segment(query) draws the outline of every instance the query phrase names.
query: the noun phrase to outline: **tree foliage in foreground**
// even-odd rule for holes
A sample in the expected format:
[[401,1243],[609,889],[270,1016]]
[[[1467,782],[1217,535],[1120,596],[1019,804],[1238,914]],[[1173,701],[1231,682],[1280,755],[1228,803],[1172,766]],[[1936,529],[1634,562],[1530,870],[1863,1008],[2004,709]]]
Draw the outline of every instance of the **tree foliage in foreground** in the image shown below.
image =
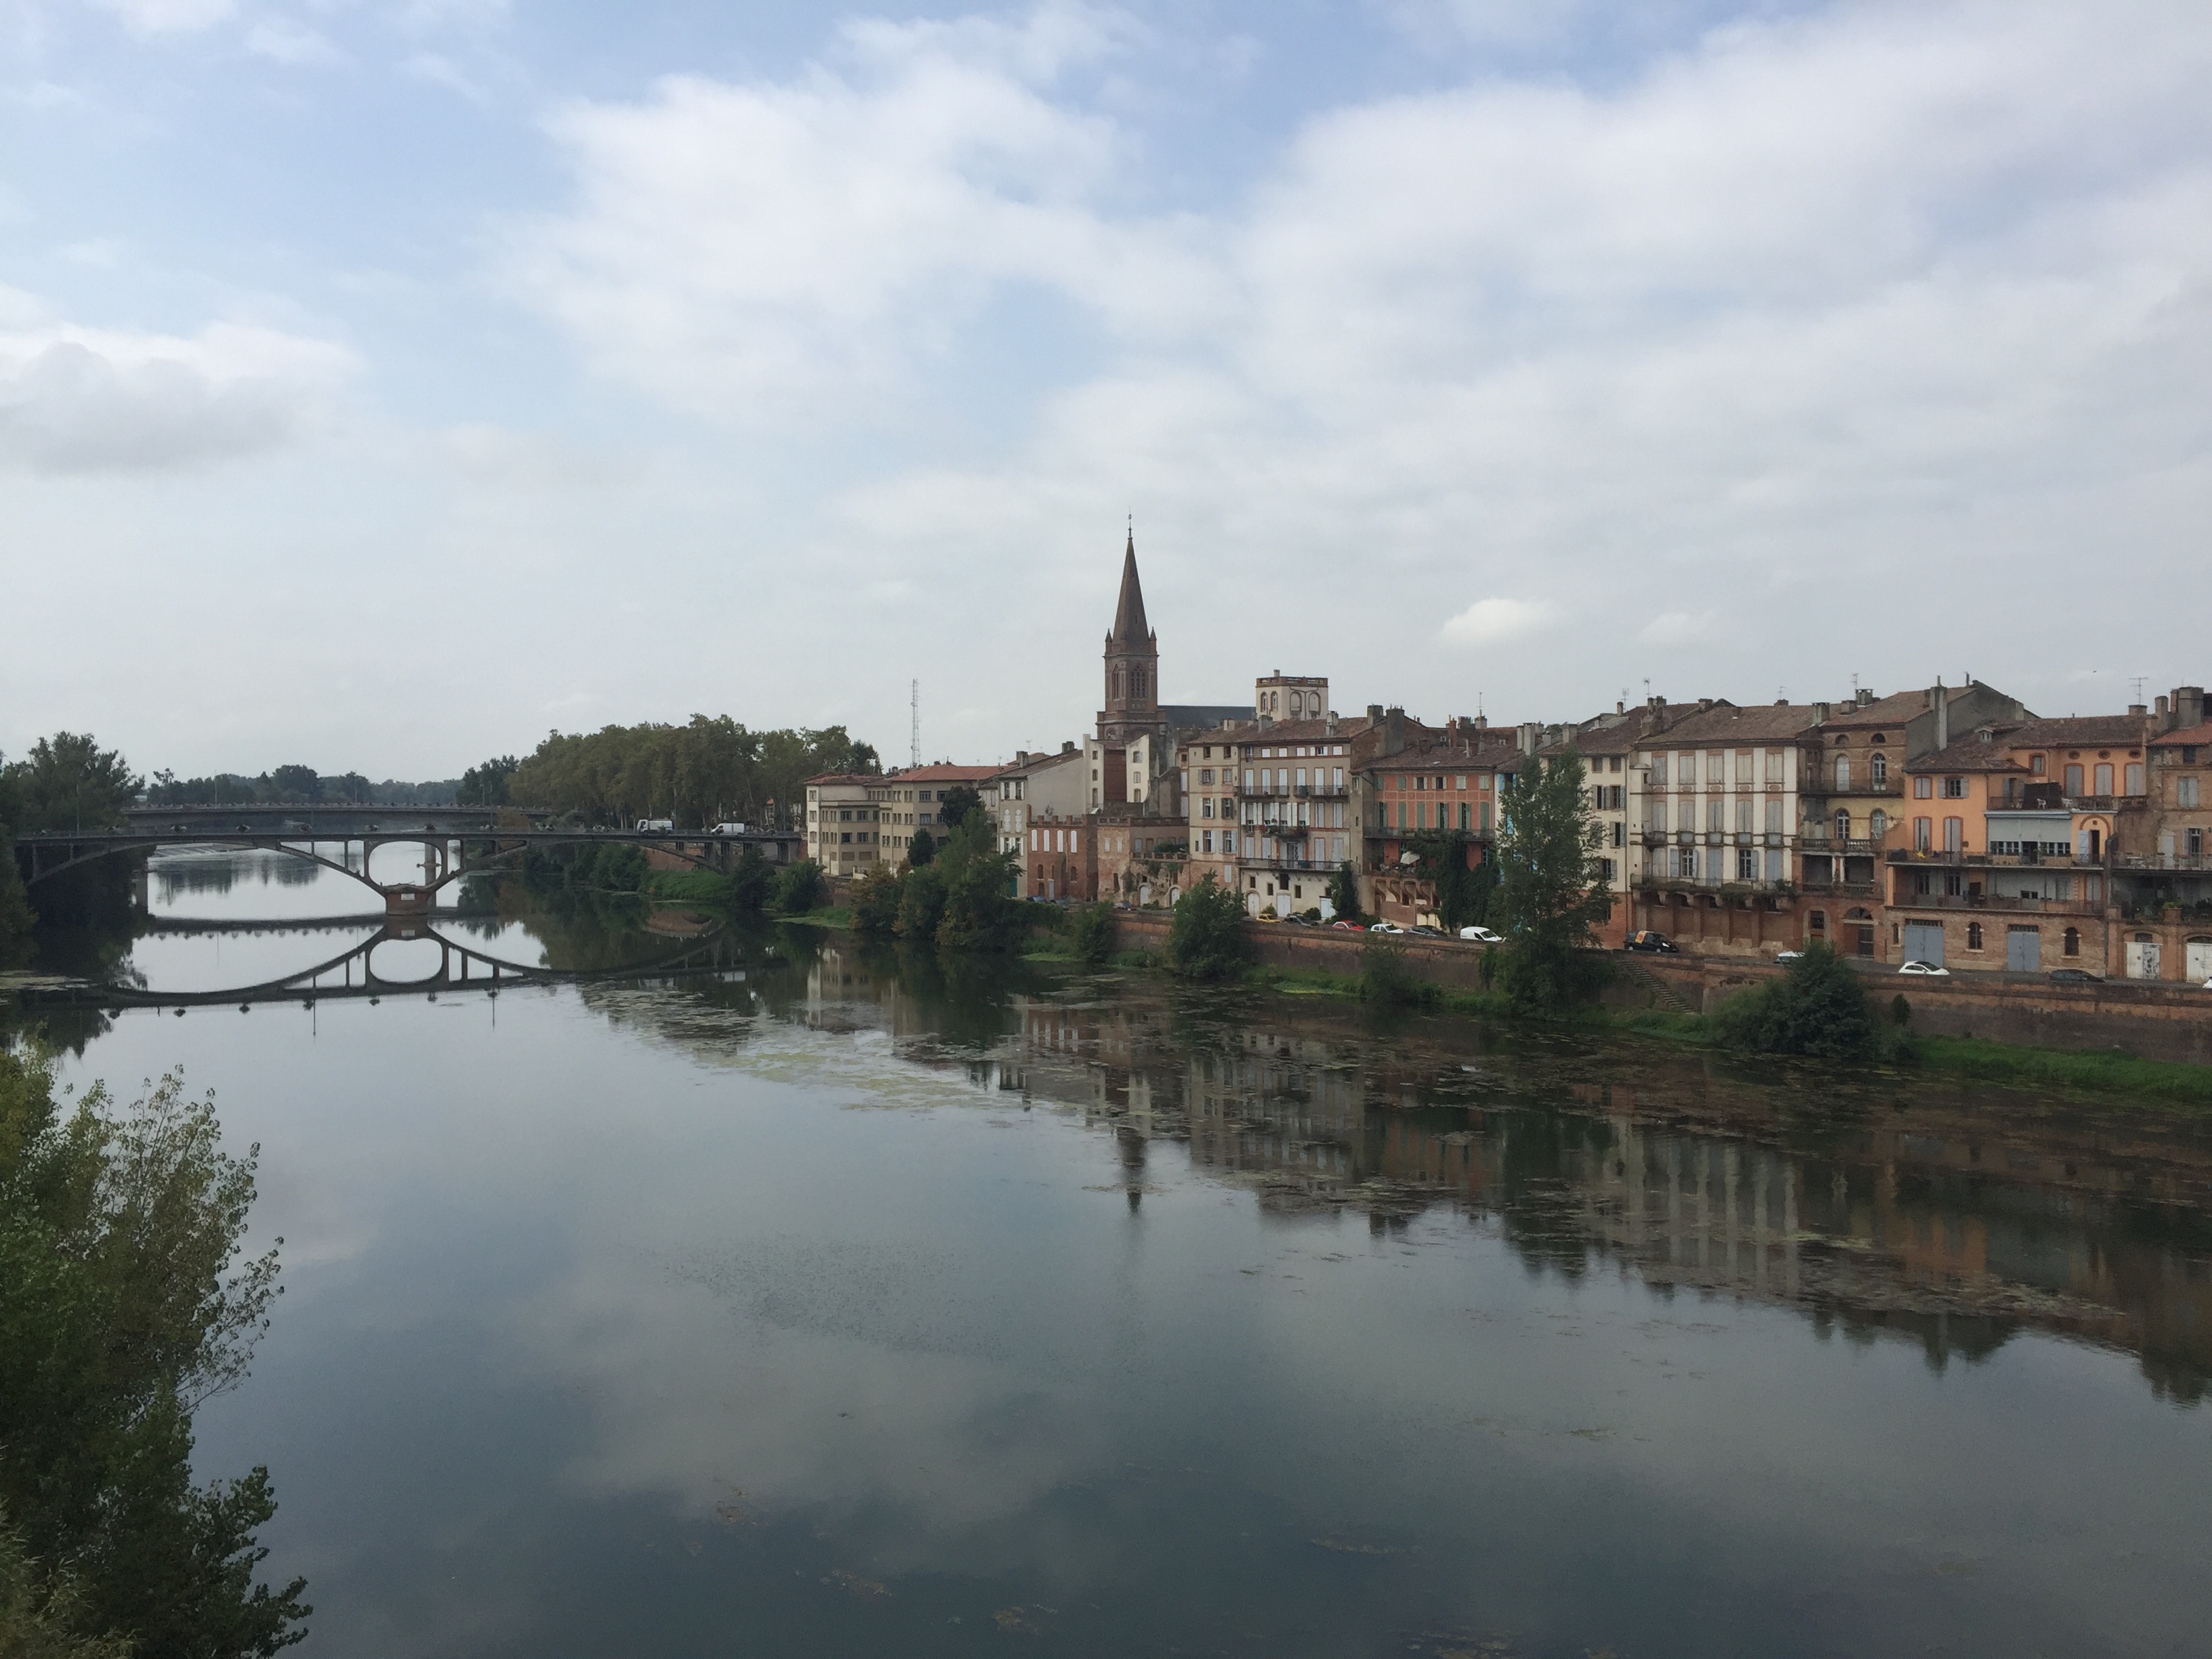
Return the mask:
[[1504,801],[1504,820],[1496,842],[1498,886],[1494,902],[1503,907],[1508,937],[1504,962],[1506,991],[1516,1010],[1532,1014],[1554,1010],[1588,994],[1606,964],[1583,953],[1595,943],[1595,929],[1611,915],[1612,897],[1601,859],[1602,832],[1589,805],[1583,758],[1572,750],[1548,759],[1532,758],[1514,778]]
[[1168,964],[1178,974],[1194,979],[1219,979],[1239,974],[1254,958],[1254,945],[1247,929],[1243,901],[1235,890],[1221,884],[1210,872],[1181,895],[1174,908],[1167,945]]
[[189,1101],[173,1074],[125,1111],[95,1085],[65,1115],[56,1103],[52,1066],[15,1050],[0,1050],[0,1653],[100,1655],[129,1650],[149,1659],[214,1659],[270,1655],[304,1637],[303,1580],[275,1591],[253,1581],[264,1554],[254,1534],[276,1510],[265,1469],[201,1488],[191,1481],[191,1413],[206,1398],[240,1381],[276,1290],[276,1250],[239,1266],[236,1257],[253,1194],[253,1161],[224,1155],[211,1103]]
[[1865,982],[1844,958],[1825,944],[1814,942],[1780,976],[1730,997],[1713,1013],[1717,1035],[1729,1046],[1755,1052],[1864,1060],[1909,1043],[1901,1021],[1893,1034],[1879,1030],[1870,1009]]
[[1093,966],[1103,964],[1112,956],[1116,933],[1115,916],[1110,905],[1103,902],[1083,906],[1073,913],[1069,931],[1070,950],[1077,960]]
[[817,730],[752,731],[728,717],[695,715],[684,726],[650,723],[574,734],[552,733],[513,768],[504,781],[507,798],[514,805],[579,812],[592,821],[629,823],[648,815],[672,817],[680,829],[699,828],[718,821],[766,822],[771,800],[782,818],[802,799],[804,779],[824,772],[878,773],[881,763],[872,746],[855,741],[842,726]]

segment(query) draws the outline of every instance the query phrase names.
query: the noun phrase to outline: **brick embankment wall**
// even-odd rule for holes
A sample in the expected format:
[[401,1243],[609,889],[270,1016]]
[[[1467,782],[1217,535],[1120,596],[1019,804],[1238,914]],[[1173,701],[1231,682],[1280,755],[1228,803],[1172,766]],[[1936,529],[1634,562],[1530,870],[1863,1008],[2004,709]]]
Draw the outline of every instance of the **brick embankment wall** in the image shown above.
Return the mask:
[[[2146,1059],[2212,1064],[2212,993],[2180,984],[2122,982],[2069,986],[2026,976],[1955,975],[1948,979],[1914,978],[1875,970],[1866,976],[1878,1018],[1887,1018],[1889,1000],[1901,992],[1911,1004],[1913,1029],[1936,1036],[1970,1036],[2036,1047],[2067,1049],[2118,1048]],[[1778,976],[1783,969],[1741,958],[1610,953],[1617,978],[1602,1000],[1610,1006],[1635,1009],[1655,1006],[1701,1013],[1711,1012],[1727,995]],[[1248,925],[1262,964],[1285,968],[1315,968],[1347,977],[1357,975],[1365,935],[1253,922]],[[1404,960],[1421,977],[1453,988],[1479,988],[1480,951],[1455,942],[1401,939]],[[1164,951],[1169,924],[1165,914],[1122,913],[1116,916],[1119,948]]]

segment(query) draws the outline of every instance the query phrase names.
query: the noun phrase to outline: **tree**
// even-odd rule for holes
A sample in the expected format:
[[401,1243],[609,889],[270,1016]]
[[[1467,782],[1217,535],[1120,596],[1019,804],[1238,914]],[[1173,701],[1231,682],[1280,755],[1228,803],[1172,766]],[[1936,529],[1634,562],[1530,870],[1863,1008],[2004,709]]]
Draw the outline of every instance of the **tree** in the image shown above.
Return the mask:
[[1345,860],[1333,875],[1328,884],[1328,896],[1332,908],[1337,916],[1347,920],[1357,920],[1361,914],[1356,868],[1351,861]]
[[1072,915],[1070,927],[1070,948],[1077,960],[1093,966],[1103,964],[1112,955],[1115,937],[1115,919],[1111,907],[1103,902],[1080,907]]
[[1548,759],[1533,759],[1515,775],[1504,799],[1504,820],[1497,844],[1498,891],[1507,924],[1504,969],[1507,992],[1516,1009],[1531,1013],[1554,1009],[1584,991],[1594,973],[1581,952],[1595,941],[1594,928],[1610,915],[1612,898],[1599,854],[1603,836],[1589,806],[1583,761],[1571,750]]
[[735,908],[755,912],[767,908],[775,890],[775,873],[757,846],[747,846],[730,878],[726,902]]
[[321,799],[320,778],[313,768],[298,764],[287,764],[276,767],[268,775],[270,793],[275,799],[285,801],[313,802]]
[[911,942],[933,944],[945,912],[947,896],[944,869],[934,865],[909,872],[902,885],[896,914],[896,932]]
[[917,828],[908,844],[907,860],[909,868],[918,868],[929,865],[935,855],[937,842],[927,827]]
[[956,828],[965,823],[971,813],[982,806],[982,798],[978,791],[968,785],[955,785],[939,792],[939,819],[941,823]]
[[62,732],[36,743],[26,758],[4,769],[8,823],[15,831],[107,829],[118,826],[143,783],[116,750],[100,750],[92,736]]
[[1236,975],[1249,963],[1254,953],[1242,900],[1234,890],[1222,885],[1210,872],[1182,894],[1175,905],[1167,947],[1168,963],[1176,973],[1194,979],[1218,979]]
[[945,895],[944,912],[934,935],[939,948],[958,951],[1000,951],[1012,948],[1024,933],[1021,905],[1012,896],[1018,869],[1013,854],[997,850],[995,830],[981,805],[972,807],[947,838],[930,870],[942,876]]
[[252,1580],[264,1554],[254,1534],[275,1512],[265,1470],[204,1488],[192,1484],[191,1418],[198,1404],[241,1379],[277,1286],[275,1249],[232,1272],[253,1194],[253,1160],[223,1154],[211,1102],[189,1102],[174,1074],[123,1113],[95,1085],[64,1120],[54,1103],[52,1067],[14,1051],[0,1050],[0,1526],[18,1534],[0,1553],[0,1651],[20,1630],[60,1626],[78,1642],[54,1651],[100,1651],[93,1638],[128,1636],[135,1651],[151,1656],[266,1656],[304,1637],[303,1580],[275,1592]]
[[[1869,1006],[1865,983],[1839,955],[1824,943],[1814,942],[1778,978],[1731,997],[1715,1012],[1716,1030],[1724,1043],[1749,1051],[1843,1059],[1865,1059],[1876,1052],[1879,1035]],[[1903,1038],[1902,1021],[1896,1036]]]
[[509,756],[489,759],[466,770],[455,793],[457,805],[500,806],[509,805],[508,781],[519,763],[514,757]]
[[899,875],[887,864],[878,864],[865,872],[851,885],[853,924],[854,932],[885,937],[894,932],[899,919],[903,884]]
[[821,866],[810,858],[787,866],[776,879],[775,903],[778,912],[787,915],[803,915],[813,909],[822,896],[823,885]]

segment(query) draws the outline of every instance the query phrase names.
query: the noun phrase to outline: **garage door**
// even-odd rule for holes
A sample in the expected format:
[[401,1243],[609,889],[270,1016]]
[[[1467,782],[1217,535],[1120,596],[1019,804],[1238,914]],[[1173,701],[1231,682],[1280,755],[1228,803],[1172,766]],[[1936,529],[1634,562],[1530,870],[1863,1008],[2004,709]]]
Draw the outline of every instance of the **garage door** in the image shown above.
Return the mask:
[[2185,943],[2185,963],[2186,976],[2191,981],[2199,984],[2212,977],[2212,938],[2192,938]]
[[1943,966],[1943,928],[1940,923],[1906,921],[1903,928],[1903,945],[1905,959],[1923,961],[1936,966]]
[[2125,975],[2131,979],[2155,979],[2160,977],[2160,955],[2159,945],[2152,936],[2145,934],[2124,944]]
[[2007,970],[2016,972],[2034,972],[2040,969],[2039,930],[2033,926],[2013,925],[2008,927],[2007,940]]

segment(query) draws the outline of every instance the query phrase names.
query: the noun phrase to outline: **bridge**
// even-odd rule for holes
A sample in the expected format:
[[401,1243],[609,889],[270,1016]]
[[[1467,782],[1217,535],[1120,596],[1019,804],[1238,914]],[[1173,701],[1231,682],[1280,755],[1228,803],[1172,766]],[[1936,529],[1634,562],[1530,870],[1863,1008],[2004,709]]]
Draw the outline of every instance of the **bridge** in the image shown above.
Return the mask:
[[[415,810],[367,822],[359,833],[331,832],[302,821],[262,829],[246,817],[213,823],[133,811],[131,828],[108,830],[32,832],[17,839],[16,852],[27,888],[100,857],[170,848],[217,846],[278,852],[318,864],[368,887],[382,898],[387,917],[416,917],[429,914],[441,889],[469,875],[513,869],[532,848],[611,844],[634,845],[680,864],[727,873],[747,848],[757,848],[772,865],[796,862],[804,840],[799,832],[750,831],[724,836],[611,830],[493,829],[479,810],[471,813],[467,832]],[[422,847],[423,874],[419,881],[379,882],[368,874],[374,849],[396,843]],[[321,850],[335,845],[337,857]]]
[[[98,1007],[117,1012],[131,1006],[183,1012],[190,1007],[289,1002],[312,1007],[319,1000],[351,999],[377,1002],[386,996],[470,991],[495,996],[503,988],[653,977],[743,976],[743,956],[720,929],[679,937],[662,955],[613,968],[583,970],[527,966],[508,962],[403,920],[376,923],[377,932],[307,967],[255,984],[210,991],[160,991],[119,984],[91,982],[21,988],[16,994],[26,1007]],[[396,977],[378,972],[375,957],[379,948],[392,942],[432,942],[439,947],[439,964],[428,972]],[[264,927],[291,932],[296,923],[264,923]]]

